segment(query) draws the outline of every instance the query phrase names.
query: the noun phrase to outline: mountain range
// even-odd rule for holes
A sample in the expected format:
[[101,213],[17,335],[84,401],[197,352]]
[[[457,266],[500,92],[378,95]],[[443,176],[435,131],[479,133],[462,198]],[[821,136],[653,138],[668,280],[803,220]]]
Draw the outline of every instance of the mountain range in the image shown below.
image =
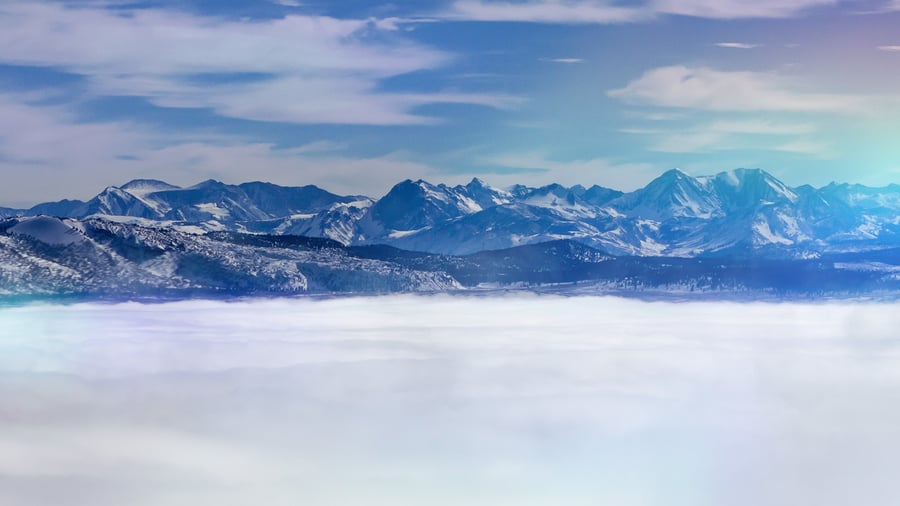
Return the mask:
[[466,185],[451,186],[408,180],[398,183],[384,197],[340,196],[314,186],[286,187],[260,182],[231,185],[211,180],[185,188],[154,180],[135,180],[118,187],[109,187],[88,201],[66,200],[40,204],[29,209],[0,209],[0,297],[63,296],[118,297],[319,293],[369,293],[458,290],[479,287],[527,287],[587,283],[591,290],[789,294],[797,295],[900,293],[900,185],[875,188],[848,184],[790,187],[760,169],[742,169],[696,178],[674,168],[639,190],[626,193],[603,187],[561,186],[493,188],[476,178]]
[[385,244],[408,250],[459,255],[568,238],[612,255],[684,257],[713,256],[814,257],[829,252],[873,250],[900,246],[900,185],[875,188],[852,184],[831,184],[817,189],[807,185],[792,188],[761,169],[739,169],[704,177],[695,177],[673,168],[636,191],[626,193],[603,187],[563,186],[556,184],[535,188],[518,185],[504,189],[492,188],[477,178],[465,185],[452,186],[405,179],[379,199],[362,196],[339,196],[315,186],[285,187],[259,181],[234,185],[209,180],[184,189],[156,180],[135,180],[118,187],[110,186],[88,201],[69,200],[43,203],[28,209],[0,209],[0,216],[51,216],[82,219],[97,217],[119,222],[191,232],[228,231],[253,234],[294,235],[328,238],[345,245]]

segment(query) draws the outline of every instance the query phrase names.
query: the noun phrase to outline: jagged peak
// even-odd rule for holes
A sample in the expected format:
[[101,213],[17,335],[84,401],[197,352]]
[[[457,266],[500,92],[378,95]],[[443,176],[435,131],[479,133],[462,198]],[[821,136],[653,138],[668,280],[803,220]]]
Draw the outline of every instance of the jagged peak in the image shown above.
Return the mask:
[[596,184],[594,184],[584,190],[587,192],[609,192],[624,193],[619,190],[603,186]]
[[477,177],[473,177],[471,181],[465,186],[470,187],[477,187],[484,188],[488,187],[488,184],[483,180]]
[[399,198],[403,199],[407,198],[411,198],[415,195],[418,198],[423,198],[434,197],[440,200],[445,200],[447,194],[452,193],[452,189],[443,184],[439,185],[434,185],[422,179],[413,180],[411,179],[405,179],[392,187],[384,198],[394,199]]
[[714,181],[720,185],[720,189],[725,190],[729,193],[734,192],[742,193],[761,198],[772,191],[777,195],[794,202],[798,196],[796,191],[771,174],[759,168],[738,168],[733,170],[721,172],[715,176]]
[[152,179],[134,179],[118,187],[123,190],[149,190],[153,189],[158,190],[169,190],[178,189],[181,187],[160,180]]
[[774,176],[770,173],[760,168],[736,168],[734,169],[720,172],[714,176],[718,179],[738,183],[749,180],[763,180],[776,181],[780,184],[783,184]]
[[287,188],[289,187],[279,185],[268,181],[262,181],[257,180],[253,181],[249,181],[241,183],[238,186],[242,187],[261,186],[273,188],[277,187],[278,188]]
[[546,194],[552,192],[568,192],[569,189],[558,183],[552,183],[533,189],[532,193]]
[[678,168],[674,168],[666,171],[648,183],[643,189],[643,191],[666,191],[670,188],[684,187],[685,185],[699,189],[702,185],[702,181],[690,175]]
[[697,182],[697,179],[686,172],[679,168],[673,168],[664,172],[650,182],[648,186],[652,185],[655,183],[667,182],[665,183],[682,181]]
[[310,184],[298,186],[287,186],[281,185],[267,181],[260,181],[252,181],[241,183],[236,186],[243,187],[249,187],[258,186],[271,188],[288,189],[316,189],[320,190],[327,191],[318,186],[314,184]]
[[214,187],[220,187],[227,186],[226,184],[220,181],[213,179],[207,179],[196,184],[188,188],[191,189],[200,189]]
[[420,178],[415,180],[408,178],[401,181],[394,185],[390,191],[406,189],[407,188],[416,188],[427,189],[440,187]]
[[674,167],[662,173],[657,179],[664,178],[688,178],[693,179],[693,176],[692,176],[680,168]]

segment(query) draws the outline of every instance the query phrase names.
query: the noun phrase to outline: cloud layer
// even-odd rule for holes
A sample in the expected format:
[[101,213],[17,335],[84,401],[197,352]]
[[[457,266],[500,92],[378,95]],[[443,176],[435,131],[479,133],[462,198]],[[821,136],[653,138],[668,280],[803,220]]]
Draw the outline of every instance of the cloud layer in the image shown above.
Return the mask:
[[25,506],[62,503],[79,506],[182,504],[397,504],[615,504],[653,506],[795,504],[888,506],[900,493],[892,464],[898,451],[900,347],[894,333],[900,322],[896,304],[810,304],[653,303],[597,297],[457,297],[439,296],[155,304],[39,306],[0,309],[0,502]]
[[68,7],[59,3],[11,2],[0,5],[0,63],[54,68],[84,76],[94,94],[144,97],[160,107],[207,108],[227,117],[273,122],[386,125],[430,123],[433,119],[414,113],[418,106],[437,103],[464,103],[500,107],[515,105],[517,99],[502,95],[431,92],[426,94],[379,91],[381,80],[406,73],[437,68],[448,63],[452,55],[391,35],[370,21],[298,15],[268,20],[231,20],[163,10],[143,9],[121,11],[89,7]]
[[789,81],[775,74],[741,71],[722,71],[710,68],[676,65],[651,69],[622,88],[609,91],[607,95],[630,103],[666,107],[721,111],[829,112],[861,112],[867,104],[865,98],[856,96],[795,90]]
[[[7,184],[0,185],[0,206],[21,207],[59,198],[90,198],[102,188],[136,177],[160,178],[187,185],[210,177],[236,183],[257,178],[283,184],[317,184],[339,193],[381,194],[394,182],[407,178],[456,183],[476,175],[498,184],[566,182],[634,188],[675,165],[712,173],[737,166],[758,166],[780,171],[789,184],[825,184],[833,180],[882,185],[896,181],[896,113],[900,105],[891,86],[900,76],[888,61],[896,51],[892,22],[896,2],[859,0],[763,0],[758,2],[695,0],[444,0],[428,2],[304,2],[300,1],[200,2],[97,0],[11,0],[0,2],[0,168]],[[784,125],[816,125],[801,132]]]
[[[437,172],[434,168],[415,160],[403,151],[374,156],[351,156],[344,152],[344,146],[336,142],[316,141],[294,147],[282,148],[268,142],[256,141],[230,135],[176,132],[160,132],[140,123],[128,121],[81,122],[67,107],[45,103],[39,94],[0,93],[0,140],[6,184],[0,187],[0,203],[25,207],[44,201],[62,198],[91,198],[107,184],[121,184],[135,178],[161,179],[179,185],[190,185],[210,178],[238,184],[249,179],[275,181],[290,185],[318,184],[332,191],[347,194],[364,194],[385,192],[396,182],[412,175],[431,177]],[[99,172],[105,175],[105,183],[98,183],[92,175]],[[30,200],[20,200],[25,194]]]
[[664,15],[674,15],[713,19],[786,18],[801,15],[814,8],[837,5],[838,0],[765,0],[750,2],[735,0],[657,0],[626,3],[603,0],[529,0],[516,2],[491,0],[457,0],[440,17],[451,20],[583,24],[608,24],[646,21]]

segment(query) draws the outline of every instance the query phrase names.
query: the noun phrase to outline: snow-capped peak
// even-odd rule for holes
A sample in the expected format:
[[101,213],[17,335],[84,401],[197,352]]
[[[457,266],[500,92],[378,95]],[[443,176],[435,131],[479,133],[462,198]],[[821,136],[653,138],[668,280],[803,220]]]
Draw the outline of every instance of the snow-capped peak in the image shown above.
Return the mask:
[[722,172],[711,178],[710,182],[720,197],[722,201],[732,208],[743,208],[782,202],[796,203],[799,197],[795,191],[767,172],[760,169],[741,169],[730,171]]
[[179,189],[180,187],[170,184],[160,180],[148,179],[134,179],[120,186],[121,189],[130,192],[128,193],[138,192],[145,193],[149,192],[170,190]]
[[19,219],[17,224],[9,229],[9,233],[26,236],[52,246],[66,246],[83,242],[86,240],[82,233],[67,220],[46,216],[33,216]]
[[701,181],[689,175],[680,169],[675,168],[665,172],[643,188],[614,200],[610,203],[615,209],[628,212],[636,213],[643,218],[656,218],[668,216],[683,217],[709,218],[720,213],[718,200]]

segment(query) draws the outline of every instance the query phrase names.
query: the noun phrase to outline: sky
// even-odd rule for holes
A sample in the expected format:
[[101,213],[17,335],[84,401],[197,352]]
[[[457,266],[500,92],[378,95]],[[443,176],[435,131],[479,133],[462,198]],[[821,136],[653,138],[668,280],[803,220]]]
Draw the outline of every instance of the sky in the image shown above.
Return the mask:
[[434,505],[621,506],[895,505],[900,489],[895,465],[900,447],[900,346],[895,338],[900,316],[895,303],[742,304],[734,303],[666,303],[599,297],[497,296],[410,296],[258,300],[238,302],[192,301],[162,304],[33,305],[0,309],[0,503],[21,506],[269,505],[274,506]]
[[627,191],[637,189],[667,169],[677,167],[698,176],[741,167],[762,168],[791,185],[848,182],[879,186],[900,181],[900,18],[899,0],[506,0],[343,0],[4,0],[0,12],[0,205],[16,207],[62,198],[89,198],[106,186],[148,177],[186,186],[211,178],[230,183],[260,180],[286,185],[316,184],[337,193],[379,196],[404,178],[459,184],[478,176],[493,185],[595,184]]

